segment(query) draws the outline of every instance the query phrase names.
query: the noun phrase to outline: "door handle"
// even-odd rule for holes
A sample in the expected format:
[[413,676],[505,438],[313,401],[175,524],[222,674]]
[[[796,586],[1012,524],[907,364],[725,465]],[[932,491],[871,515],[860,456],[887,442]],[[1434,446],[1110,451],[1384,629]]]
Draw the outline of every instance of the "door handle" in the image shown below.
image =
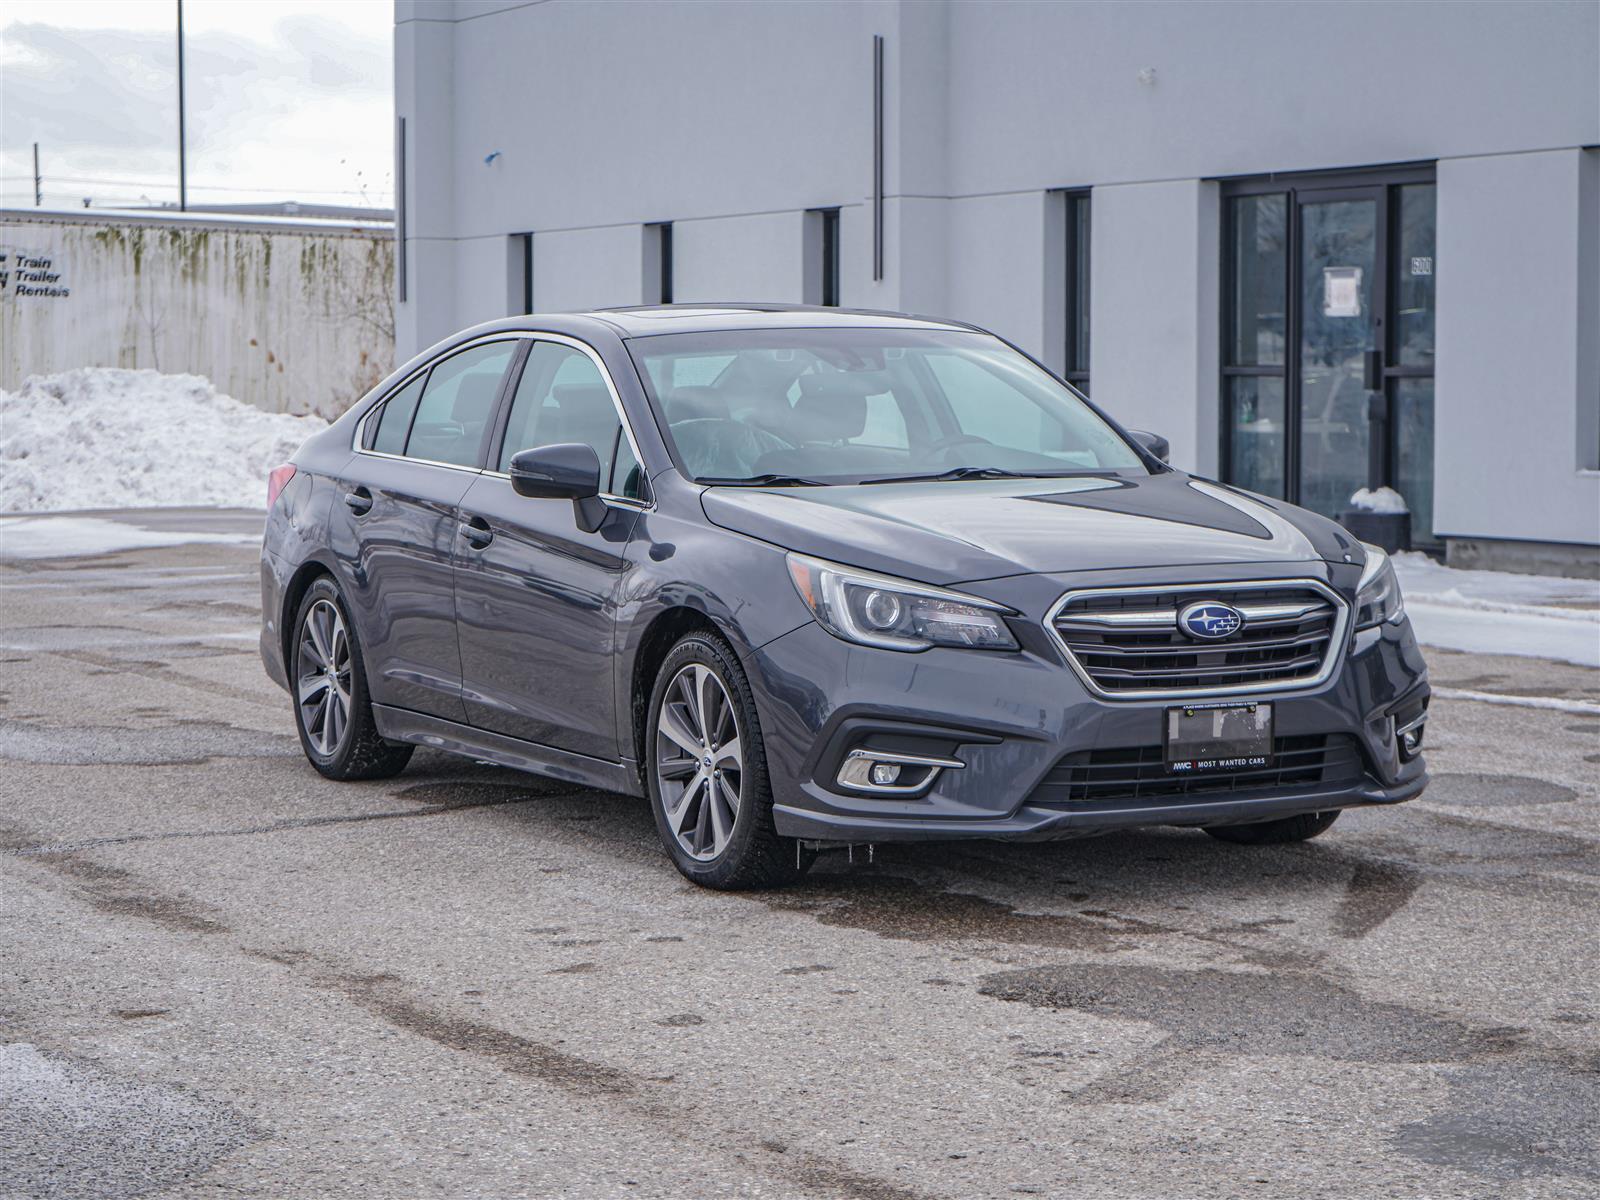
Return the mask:
[[1383,389],[1383,355],[1381,350],[1370,349],[1364,352],[1363,367],[1363,385],[1365,390],[1374,392]]
[[344,503],[357,515],[363,515],[370,511],[374,502],[371,492],[363,485],[344,495]]
[[460,535],[475,549],[482,549],[486,547],[492,542],[494,535],[487,521],[480,517],[475,516],[460,522],[459,529]]

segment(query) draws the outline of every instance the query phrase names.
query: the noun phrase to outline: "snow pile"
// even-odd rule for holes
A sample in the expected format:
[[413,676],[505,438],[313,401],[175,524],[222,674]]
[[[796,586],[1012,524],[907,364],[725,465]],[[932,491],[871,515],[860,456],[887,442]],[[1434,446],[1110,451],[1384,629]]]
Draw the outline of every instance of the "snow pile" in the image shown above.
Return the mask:
[[1378,514],[1398,514],[1410,512],[1402,495],[1390,487],[1385,486],[1374,489],[1360,488],[1349,498],[1350,509]]
[[1392,558],[1401,583],[1406,609],[1421,644],[1464,651],[1549,658],[1600,668],[1600,581],[1448,568],[1419,553],[1405,553]]
[[267,413],[220,393],[203,377],[111,368],[82,368],[55,375],[30,377],[16,392],[0,391],[0,512],[164,506],[264,507],[268,472],[291,457],[305,439],[328,425],[319,417]]

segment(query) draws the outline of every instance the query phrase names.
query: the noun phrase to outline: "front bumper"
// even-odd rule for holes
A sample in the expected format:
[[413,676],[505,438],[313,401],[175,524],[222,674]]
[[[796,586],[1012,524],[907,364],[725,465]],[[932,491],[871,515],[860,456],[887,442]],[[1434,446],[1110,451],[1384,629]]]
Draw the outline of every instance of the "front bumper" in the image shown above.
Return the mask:
[[[1403,757],[1394,730],[1429,699],[1426,668],[1408,622],[1353,633],[1331,677],[1319,687],[1259,696],[1275,706],[1275,733],[1281,738],[1336,740],[1360,766],[1337,780],[1254,783],[1238,790],[1167,796],[1160,787],[1072,802],[1058,785],[1063,758],[1101,751],[1127,753],[1161,746],[1165,710],[1183,700],[1107,701],[1090,694],[1040,627],[1022,631],[1023,650],[1017,653],[938,649],[912,654],[853,646],[810,623],[752,652],[748,661],[766,746],[777,830],[782,835],[824,842],[875,842],[980,838],[1041,839],[1081,836],[1140,826],[1242,824],[1315,811],[1406,801],[1422,793],[1428,778],[1422,756]],[[965,768],[942,771],[923,795],[886,797],[852,794],[834,782],[841,756],[864,744],[952,754]]]

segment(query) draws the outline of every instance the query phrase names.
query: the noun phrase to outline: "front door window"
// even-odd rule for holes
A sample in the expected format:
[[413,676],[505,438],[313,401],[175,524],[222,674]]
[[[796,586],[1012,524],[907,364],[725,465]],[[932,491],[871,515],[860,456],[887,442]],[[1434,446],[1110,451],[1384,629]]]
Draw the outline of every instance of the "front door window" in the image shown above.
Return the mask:
[[1306,181],[1249,181],[1231,185],[1225,208],[1225,285],[1223,392],[1223,472],[1229,483],[1286,498],[1333,518],[1348,509],[1351,495],[1365,486],[1389,486],[1403,494],[1412,512],[1412,543],[1432,545],[1433,434],[1434,188],[1429,170],[1416,170],[1390,177],[1322,177]]

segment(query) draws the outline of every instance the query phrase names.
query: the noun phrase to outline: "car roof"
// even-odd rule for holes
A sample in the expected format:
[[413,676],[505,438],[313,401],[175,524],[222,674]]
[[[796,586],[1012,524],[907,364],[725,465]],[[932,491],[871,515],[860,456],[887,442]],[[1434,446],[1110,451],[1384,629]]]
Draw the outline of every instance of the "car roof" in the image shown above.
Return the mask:
[[744,329],[805,328],[860,328],[971,329],[962,323],[895,312],[759,302],[720,302],[637,306],[590,310],[582,315],[611,324],[623,337],[644,337],[663,334]]
[[965,323],[894,312],[758,302],[754,303],[703,303],[626,307],[528,314],[499,318],[458,331],[418,353],[396,374],[402,374],[473,339],[507,333],[548,333],[590,340],[605,333],[624,339],[670,334],[738,330],[828,328],[898,328],[907,330],[986,331]]

